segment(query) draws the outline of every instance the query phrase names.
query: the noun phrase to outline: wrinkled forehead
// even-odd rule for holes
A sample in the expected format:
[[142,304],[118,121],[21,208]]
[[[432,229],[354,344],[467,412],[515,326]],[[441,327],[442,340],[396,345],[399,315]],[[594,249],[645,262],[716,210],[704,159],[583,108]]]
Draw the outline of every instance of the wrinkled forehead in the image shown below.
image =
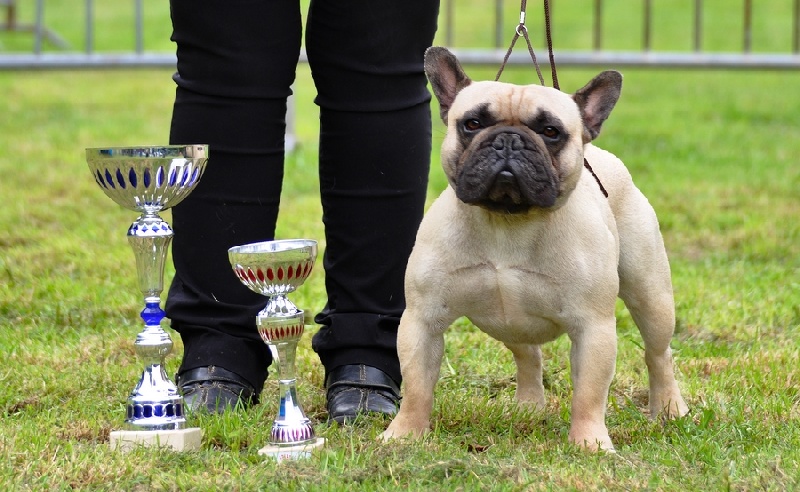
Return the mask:
[[475,106],[481,105],[498,118],[525,121],[535,118],[544,111],[555,115],[568,127],[583,126],[579,110],[571,96],[556,89],[539,85],[531,85],[521,86],[502,82],[480,81],[472,83],[461,91],[456,98],[450,111],[450,115],[456,117],[465,113]]

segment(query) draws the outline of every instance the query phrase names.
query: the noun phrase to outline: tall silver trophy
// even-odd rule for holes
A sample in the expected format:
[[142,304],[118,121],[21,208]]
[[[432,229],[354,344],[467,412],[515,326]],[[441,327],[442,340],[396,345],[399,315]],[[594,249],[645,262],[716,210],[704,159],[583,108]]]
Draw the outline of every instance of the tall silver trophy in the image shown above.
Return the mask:
[[304,332],[304,312],[296,307],[286,296],[305,282],[312,270],[317,254],[317,242],[312,240],[298,239],[260,242],[229,248],[229,259],[234,272],[241,282],[253,291],[269,298],[265,307],[258,313],[256,321],[261,338],[268,344],[279,369],[280,404],[277,417],[273,423],[269,445],[259,450],[259,454],[271,456],[279,460],[304,458],[310,456],[313,450],[324,445],[324,439],[316,437],[312,424],[301,408],[296,391],[295,360],[297,345]]
[[118,204],[141,214],[129,227],[127,237],[135,256],[139,287],[144,297],[144,308],[140,314],[145,326],[134,342],[135,352],[146,365],[140,379],[128,398],[125,430],[111,431],[110,442],[112,448],[127,450],[140,445],[169,447],[176,450],[191,450],[200,448],[201,433],[199,428],[187,428],[184,402],[175,385],[167,376],[164,367],[164,360],[172,351],[173,343],[169,335],[160,327],[165,314],[160,305],[166,254],[173,235],[171,226],[159,216],[160,212],[179,203],[194,189],[202,175],[208,158],[208,147],[204,145],[182,145],[178,146],[93,148],[86,149],[86,159],[96,182],[105,193]]

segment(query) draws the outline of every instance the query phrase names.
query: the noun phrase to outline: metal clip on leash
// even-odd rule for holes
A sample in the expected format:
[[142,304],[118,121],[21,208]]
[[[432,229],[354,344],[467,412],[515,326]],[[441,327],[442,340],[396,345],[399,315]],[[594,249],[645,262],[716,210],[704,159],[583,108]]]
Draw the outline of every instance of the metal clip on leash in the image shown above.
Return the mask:
[[[500,68],[494,81],[498,81],[504,69],[511,54],[516,42],[520,36],[524,37],[535,68],[541,84],[544,85],[544,81],[532,44],[528,35],[528,31],[525,24],[526,18],[526,10],[527,0],[521,0],[520,15],[519,22],[515,29],[515,33],[512,39],[510,46],[505,55]],[[559,89],[552,47],[552,43],[550,21],[550,9],[549,0],[544,0],[544,9],[546,29],[546,33],[553,83],[553,88]]]

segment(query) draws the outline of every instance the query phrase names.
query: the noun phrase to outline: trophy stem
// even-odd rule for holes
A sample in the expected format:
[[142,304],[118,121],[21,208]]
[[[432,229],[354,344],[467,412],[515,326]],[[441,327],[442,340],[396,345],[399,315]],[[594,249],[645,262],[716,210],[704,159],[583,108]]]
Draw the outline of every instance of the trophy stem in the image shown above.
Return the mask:
[[[314,442],[316,438],[311,421],[306,416],[297,397],[295,369],[297,344],[304,332],[304,320],[303,311],[298,309],[282,295],[272,296],[266,308],[258,315],[257,323],[262,339],[269,345],[278,368],[280,403],[277,416],[272,425],[270,443],[274,446],[295,446]],[[277,313],[272,308],[277,305],[281,306],[281,312]]]
[[129,243],[135,255],[138,281],[140,289],[146,298],[158,298],[163,290],[163,277],[167,251],[174,234],[169,224],[156,213],[150,212],[142,215],[136,221],[132,223],[127,233]]
[[291,341],[282,343],[272,344],[273,353],[276,357],[279,369],[279,378],[280,384],[289,384],[294,385],[296,381],[295,369],[297,341]]
[[160,295],[163,289],[163,274],[167,250],[173,236],[171,226],[154,212],[146,212],[135,221],[128,230],[128,240],[136,258],[137,273],[140,289],[144,295],[145,306],[141,313],[145,326],[138,335],[134,344],[135,350],[145,367],[138,383],[128,398],[126,423],[132,430],[171,430],[184,429],[186,425],[183,399],[174,383],[167,376],[164,367],[164,360],[172,351],[173,343],[169,334],[164,331],[160,324],[166,313],[160,308]]
[[306,416],[300,405],[296,390],[295,365],[295,357],[297,345],[297,340],[273,345],[274,351],[278,356],[277,361],[279,368],[279,382],[280,404],[277,417],[273,423],[270,440],[271,444],[281,446],[294,446],[314,442],[316,438],[311,422]]

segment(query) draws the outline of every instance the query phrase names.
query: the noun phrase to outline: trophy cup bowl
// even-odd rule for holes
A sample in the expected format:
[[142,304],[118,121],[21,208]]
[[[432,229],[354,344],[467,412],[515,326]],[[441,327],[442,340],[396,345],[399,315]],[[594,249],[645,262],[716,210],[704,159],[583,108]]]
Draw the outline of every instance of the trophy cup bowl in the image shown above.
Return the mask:
[[200,429],[186,427],[183,398],[164,370],[164,360],[172,350],[173,343],[169,335],[159,326],[165,314],[160,305],[160,295],[163,290],[163,274],[167,250],[173,236],[173,231],[169,224],[159,216],[159,212],[175,205],[189,195],[201,178],[207,162],[209,148],[205,145],[169,145],[171,146],[86,148],[86,159],[94,179],[106,195],[122,207],[141,213],[128,229],[127,236],[135,256],[139,288],[143,294],[145,307],[141,313],[145,327],[138,335],[134,344],[137,355],[145,362],[145,368],[138,383],[128,398],[125,423],[128,430],[111,432],[111,446],[126,450],[138,444],[168,446],[178,450],[199,448],[200,442]]
[[123,207],[144,213],[155,213],[175,205],[184,199],[196,186],[205,168],[209,149],[204,145],[145,147],[86,148],[86,158],[95,180],[107,196]]
[[269,298],[265,307],[258,313],[256,322],[261,338],[268,344],[279,369],[280,406],[272,427],[269,445],[259,450],[259,454],[271,456],[279,460],[304,458],[311,455],[312,450],[324,445],[324,439],[316,437],[311,422],[304,413],[298,400],[296,391],[295,360],[297,345],[304,332],[304,312],[296,307],[286,296],[302,285],[311,273],[317,253],[317,241],[303,239],[260,242],[229,248],[229,259],[235,274],[244,285],[253,291]]

